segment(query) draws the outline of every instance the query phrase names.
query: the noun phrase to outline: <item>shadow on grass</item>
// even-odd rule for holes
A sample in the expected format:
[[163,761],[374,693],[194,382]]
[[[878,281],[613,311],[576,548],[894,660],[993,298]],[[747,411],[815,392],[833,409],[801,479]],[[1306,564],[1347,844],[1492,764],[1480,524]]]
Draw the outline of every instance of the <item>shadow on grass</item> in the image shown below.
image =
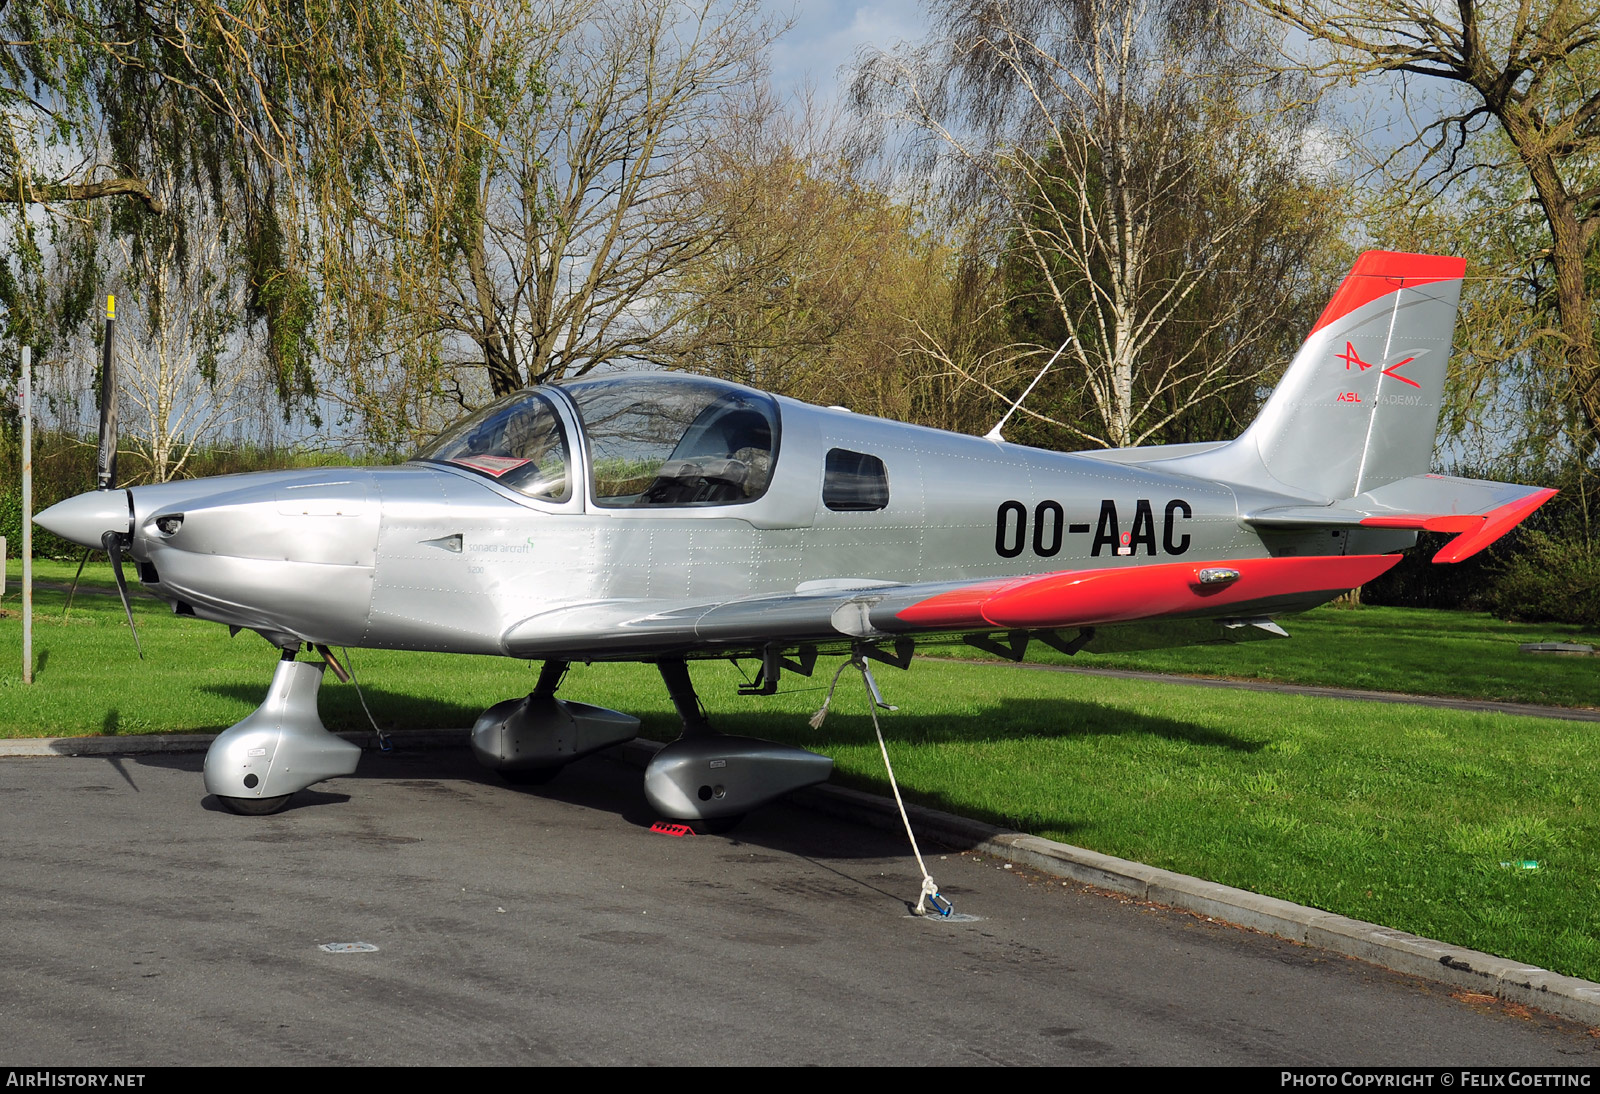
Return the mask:
[[[909,746],[971,745],[994,746],[997,766],[1027,761],[1005,751],[1007,745],[1033,740],[1069,742],[1095,737],[1155,737],[1205,748],[1218,748],[1241,754],[1253,754],[1264,748],[1264,742],[1245,739],[1201,725],[1158,715],[1141,714],[1087,702],[1017,698],[1000,702],[973,715],[919,715],[896,712],[879,713],[892,761],[898,748]],[[825,754],[841,748],[875,748],[877,739],[869,715],[833,713],[819,730],[810,730],[803,719],[745,717],[717,719],[716,726],[724,731],[774,739]],[[916,804],[1005,828],[1029,832],[1049,831],[1068,835],[1090,827],[1087,817],[1060,812],[1003,813],[946,794],[901,786],[904,797]],[[832,783],[886,796],[890,794],[887,778],[880,774],[835,772]],[[949,849],[966,851],[972,844],[967,842]]]
[[[922,715],[905,710],[879,713],[886,741],[915,745],[963,743],[992,743],[1041,739],[1067,740],[1097,737],[1151,736],[1242,753],[1257,753],[1264,743],[1169,717],[1145,714],[1091,702],[1032,698],[1003,700],[974,714]],[[876,740],[870,715],[845,710],[832,712],[819,730],[810,730],[805,720],[789,715],[742,715],[714,718],[714,725],[725,732],[772,737],[825,752],[830,745],[862,745]]]
[[[362,690],[373,717],[383,729],[450,729],[470,727],[482,712],[482,707],[366,686]],[[370,731],[371,725],[354,689],[341,687],[323,689],[318,696],[319,714],[325,726],[332,731]],[[224,684],[203,686],[200,690],[253,707],[258,706],[266,697],[270,681],[264,680],[258,684]]]

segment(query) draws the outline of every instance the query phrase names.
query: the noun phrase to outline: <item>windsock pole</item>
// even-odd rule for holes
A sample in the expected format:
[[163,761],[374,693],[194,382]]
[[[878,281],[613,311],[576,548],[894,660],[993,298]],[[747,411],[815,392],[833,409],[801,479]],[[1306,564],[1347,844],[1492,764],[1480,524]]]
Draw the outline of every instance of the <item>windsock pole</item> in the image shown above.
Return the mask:
[[31,348],[23,345],[21,360],[22,412],[22,571],[23,626],[22,635],[22,678],[25,684],[33,683],[32,636],[32,442]]
[[107,300],[103,360],[101,373],[99,458],[97,468],[97,489],[112,489],[115,481],[117,430],[117,389],[113,351],[115,295],[108,295]]

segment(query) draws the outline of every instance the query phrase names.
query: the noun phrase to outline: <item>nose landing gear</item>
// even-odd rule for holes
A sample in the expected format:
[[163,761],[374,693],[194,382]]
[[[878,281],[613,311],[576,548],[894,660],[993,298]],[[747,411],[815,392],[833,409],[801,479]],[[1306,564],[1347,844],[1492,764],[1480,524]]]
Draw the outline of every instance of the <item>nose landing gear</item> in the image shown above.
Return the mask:
[[243,815],[267,815],[284,809],[293,793],[325,779],[354,773],[362,750],[327,731],[320,720],[316,702],[326,664],[322,662],[296,661],[294,650],[286,650],[279,662],[266,698],[255,711],[216,738],[206,754],[204,769],[205,788],[229,811]]

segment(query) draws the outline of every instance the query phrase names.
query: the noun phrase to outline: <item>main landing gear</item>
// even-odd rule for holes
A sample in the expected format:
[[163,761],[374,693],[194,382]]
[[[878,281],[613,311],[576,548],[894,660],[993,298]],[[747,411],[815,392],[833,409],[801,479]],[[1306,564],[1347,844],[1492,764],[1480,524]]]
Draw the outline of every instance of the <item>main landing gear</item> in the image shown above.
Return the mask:
[[[684,659],[660,661],[659,669],[683,726],[681,735],[654,755],[645,770],[644,792],[652,807],[664,817],[726,828],[748,812],[793,790],[827,781],[833,765],[829,758],[803,749],[748,737],[723,734],[711,728],[695,694]],[[354,772],[362,750],[327,731],[318,716],[317,699],[327,662],[296,660],[296,650],[285,650],[265,699],[255,711],[216,738],[207,753],[204,768],[205,787],[227,810],[244,815],[267,815],[285,808],[292,794],[317,782]],[[638,735],[639,719],[616,711],[554,697],[569,664],[554,660],[544,664],[532,694],[496,704],[478,717],[470,736],[477,759],[515,784],[546,782],[569,763]]]
[[[731,824],[744,814],[792,790],[826,781],[832,771],[831,759],[796,747],[714,731],[702,712],[684,660],[665,660],[657,664],[682,724],[682,736],[658,752],[645,769],[644,792],[652,807],[664,817],[685,821]],[[536,690],[525,698],[498,703],[479,717],[472,734],[473,748],[480,761],[513,782],[545,782],[568,763],[637,735],[639,720],[615,711],[553,697],[569,665],[553,660],[544,664]]]
[[522,699],[507,700],[490,707],[476,720],[471,733],[471,745],[478,760],[513,784],[528,785],[550,781],[567,764],[637,736],[640,720],[627,714],[587,704],[555,698],[555,693],[570,664],[562,661],[545,661],[534,691]]
[[658,665],[682,724],[682,736],[659,751],[646,767],[644,789],[647,800],[662,815],[676,820],[710,822],[730,826],[746,813],[789,792],[826,781],[831,773],[832,759],[800,748],[748,737],[723,734],[712,729],[700,708],[684,660],[662,661]]

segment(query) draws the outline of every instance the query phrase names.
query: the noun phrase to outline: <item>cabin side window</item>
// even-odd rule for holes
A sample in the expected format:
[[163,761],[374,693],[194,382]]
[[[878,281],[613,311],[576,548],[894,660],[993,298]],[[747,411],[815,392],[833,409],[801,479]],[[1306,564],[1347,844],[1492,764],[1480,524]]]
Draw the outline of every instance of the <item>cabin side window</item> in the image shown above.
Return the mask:
[[885,465],[881,459],[872,455],[835,448],[827,452],[823,488],[823,500],[827,509],[835,511],[872,511],[886,508],[889,500],[889,489]]

